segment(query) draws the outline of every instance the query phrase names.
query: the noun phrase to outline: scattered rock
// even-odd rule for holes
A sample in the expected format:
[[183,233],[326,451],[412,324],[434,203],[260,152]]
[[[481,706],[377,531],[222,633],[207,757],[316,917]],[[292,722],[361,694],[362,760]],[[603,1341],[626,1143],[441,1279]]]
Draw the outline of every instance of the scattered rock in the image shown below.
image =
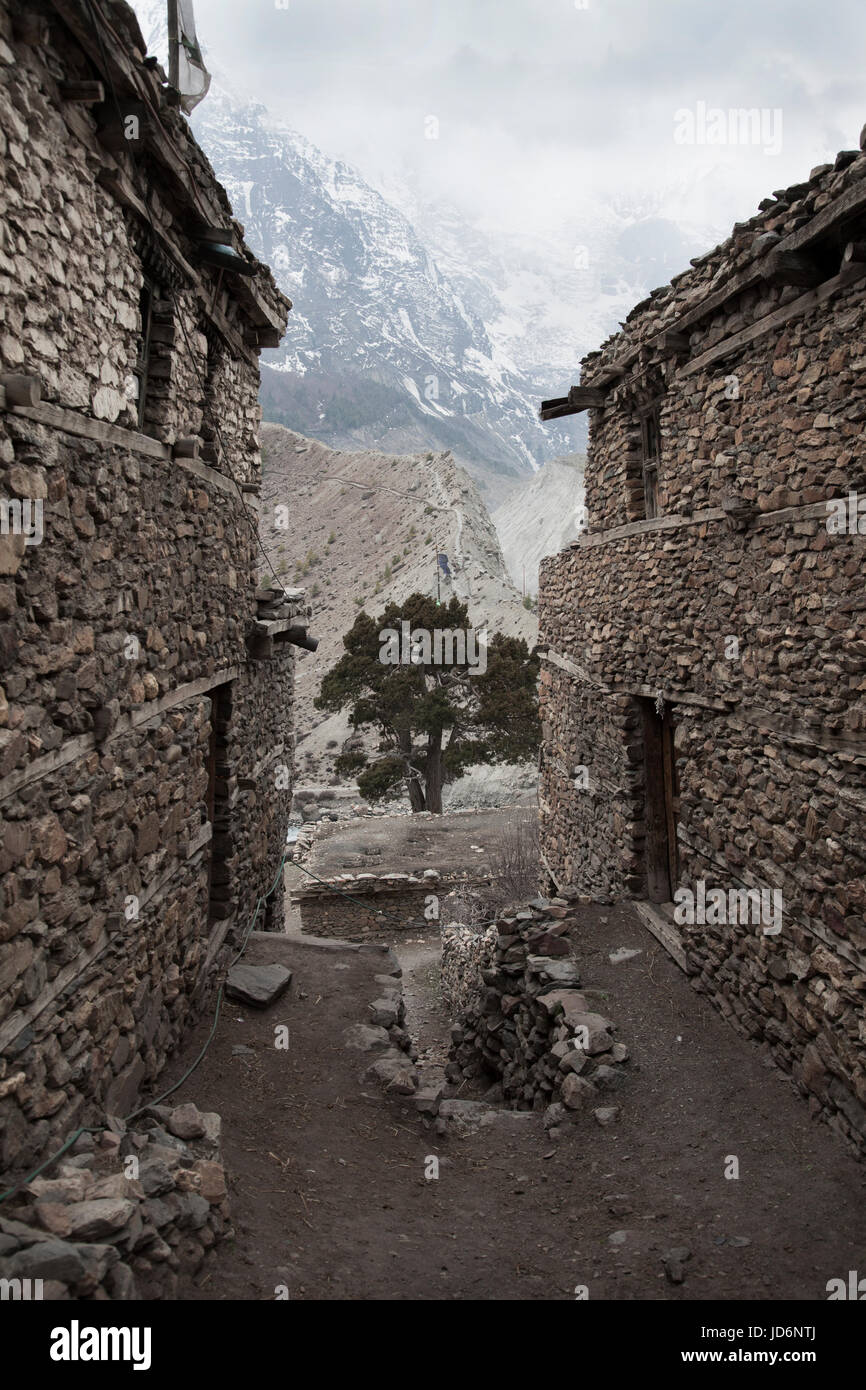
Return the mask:
[[231,967],[227,976],[225,988],[226,996],[257,1008],[265,1008],[274,1003],[288,988],[292,979],[292,972],[280,964],[256,966],[241,961]]
[[595,1118],[600,1126],[606,1127],[613,1123],[619,1116],[621,1107],[615,1105],[613,1106],[605,1106],[596,1108],[593,1112]]
[[641,949],[633,949],[625,947],[621,947],[609,954],[609,960],[611,964],[616,965],[623,963],[642,954]]
[[662,1255],[661,1259],[666,1277],[670,1283],[678,1285],[683,1283],[685,1279],[684,1265],[691,1257],[691,1250],[686,1247],[675,1247],[670,1249]]
[[172,1110],[167,1122],[167,1127],[170,1133],[185,1142],[203,1137],[205,1133],[205,1128],[202,1116],[195,1105],[191,1103],[186,1103]]
[[364,1051],[369,1051],[377,1047],[390,1047],[390,1037],[385,1027],[362,1024],[355,1024],[346,1029],[344,1033],[344,1043],[348,1047]]

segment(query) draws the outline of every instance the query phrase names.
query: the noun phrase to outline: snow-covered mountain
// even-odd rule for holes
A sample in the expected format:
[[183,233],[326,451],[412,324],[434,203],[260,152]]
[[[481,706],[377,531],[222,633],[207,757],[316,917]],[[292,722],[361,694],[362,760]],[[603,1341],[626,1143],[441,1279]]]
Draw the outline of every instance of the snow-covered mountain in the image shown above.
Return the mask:
[[[713,241],[698,228],[692,236],[648,208],[627,208],[589,197],[580,224],[544,241],[508,238],[468,224],[455,207],[427,204],[417,187],[390,172],[373,184],[270,116],[263,104],[233,89],[220,75],[220,55],[207,52],[206,35],[200,35],[213,76],[210,94],[193,112],[194,131],[226,188],[253,250],[269,264],[294,305],[283,345],[262,355],[264,417],[338,448],[371,448],[394,453],[450,449],[475,477],[492,508],[546,460],[586,447],[584,416],[542,426],[536,415],[541,398],[566,390],[577,379],[579,358],[610,334],[632,305]],[[165,0],[142,0],[136,8],[149,51],[165,60]]]

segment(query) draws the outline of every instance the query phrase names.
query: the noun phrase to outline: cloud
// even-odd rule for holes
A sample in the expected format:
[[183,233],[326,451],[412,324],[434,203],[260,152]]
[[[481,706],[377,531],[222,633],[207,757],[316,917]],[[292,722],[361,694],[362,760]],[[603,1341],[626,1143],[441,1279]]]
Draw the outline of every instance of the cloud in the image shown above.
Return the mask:
[[[836,0],[831,9],[808,0],[731,0],[722,5],[676,0],[590,0],[585,10],[568,0],[290,0],[284,9],[273,0],[196,0],[198,31],[213,63],[331,155],[355,164],[375,183],[410,175],[421,198],[453,200],[470,220],[500,223],[504,230],[559,234],[591,202],[622,190],[637,206],[659,190],[669,190],[662,216],[708,220],[723,228],[752,213],[768,191],[801,179],[814,164],[855,143],[864,117],[861,74],[866,22],[862,0]],[[784,139],[777,156],[754,147],[678,146],[673,137],[677,109],[707,106],[781,109]],[[439,120],[438,140],[425,138],[429,115]]]

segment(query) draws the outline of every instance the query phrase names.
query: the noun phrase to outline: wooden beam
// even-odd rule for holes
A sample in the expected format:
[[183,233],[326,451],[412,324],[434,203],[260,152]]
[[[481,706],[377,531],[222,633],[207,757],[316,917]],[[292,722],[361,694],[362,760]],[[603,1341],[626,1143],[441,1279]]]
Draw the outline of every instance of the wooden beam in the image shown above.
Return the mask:
[[774,285],[812,286],[824,279],[824,273],[814,262],[800,252],[793,252],[776,250],[769,253],[760,264],[767,282]]
[[538,415],[542,421],[549,421],[578,413],[577,409],[569,404],[568,397],[543,401]]
[[689,352],[690,338],[688,334],[671,330],[666,330],[655,341],[664,352],[677,354]]
[[580,410],[591,408],[603,408],[606,403],[607,397],[605,391],[596,387],[574,386],[569,390],[568,397],[569,404]]
[[0,384],[4,389],[6,407],[35,407],[40,403],[42,384],[38,376],[14,374],[0,375]]
[[16,413],[41,424],[75,436],[86,438],[102,443],[115,444],[154,458],[167,460],[171,456],[167,446],[147,435],[86,416],[77,411],[45,403],[40,403],[33,407],[16,408]]
[[565,397],[543,401],[539,414],[543,421],[551,420],[578,413],[588,408],[603,408],[607,399],[606,392],[598,388],[574,386]]
[[180,437],[175,441],[172,451],[172,455],[173,459],[198,459],[200,450],[200,439],[196,436]]
[[866,275],[866,264],[851,262],[842,273],[800,296],[728,338],[723,340],[693,359],[677,373],[676,380],[691,375],[720,360],[767,333],[780,327],[790,320],[811,310],[827,300],[851,283]]
[[99,81],[62,81],[59,85],[61,98],[65,101],[88,105],[99,105],[105,102],[106,97],[104,84]]
[[675,927],[654,905],[647,902],[639,901],[634,904],[638,913],[647,928],[684,972],[689,973],[689,961],[682,937]]

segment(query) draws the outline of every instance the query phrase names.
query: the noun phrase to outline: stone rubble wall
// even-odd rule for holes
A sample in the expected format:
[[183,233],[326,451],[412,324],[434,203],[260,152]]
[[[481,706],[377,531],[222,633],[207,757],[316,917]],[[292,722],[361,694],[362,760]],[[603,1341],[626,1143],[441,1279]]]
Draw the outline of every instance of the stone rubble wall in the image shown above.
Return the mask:
[[[827,500],[866,492],[866,280],[837,278],[842,246],[859,235],[856,224],[811,248],[822,284],[815,292],[761,278],[761,262],[782,236],[828,214],[836,197],[857,197],[866,173],[866,151],[847,151],[799,185],[775,194],[721,246],[632,311],[623,329],[583,362],[581,384],[591,387],[617,362],[625,373],[606,386],[605,406],[592,408],[586,485],[589,531],[577,544],[541,564],[539,611],[543,740],[539,794],[542,851],[554,883],[602,900],[648,896],[644,709],[659,697],[674,719],[678,885],[781,890],[784,928],[777,938],[748,923],[680,927],[693,981],[743,1033],[764,1044],[820,1111],[856,1150],[866,1151],[866,1037],[862,999],[866,975],[866,853],[861,829],[866,801],[866,600],[863,532],[828,531]],[[612,530],[642,519],[639,411],[660,398],[659,518],[623,534]],[[756,281],[689,327],[685,346],[660,348],[657,337],[708,296],[753,271]],[[699,355],[802,296],[796,315],[701,367]]]
[[[154,96],[163,138],[186,168],[185,184],[166,174],[152,146],[145,169],[135,154],[107,152],[90,106],[63,98],[58,83],[94,75],[53,6],[0,1],[0,371],[41,380],[40,405],[20,408],[0,393],[0,498],[42,503],[44,535],[37,545],[17,535],[0,535],[0,1167],[24,1172],[79,1126],[129,1114],[141,1090],[151,1088],[189,1023],[208,1005],[227,952],[277,874],[290,810],[295,651],[282,640],[254,661],[247,641],[265,603],[258,585],[258,350],[250,344],[250,293],[283,320],[289,307],[261,265],[250,283],[201,264],[190,236],[192,192],[209,199],[242,243],[227,200],[182,117]],[[145,423],[139,430],[133,372],[141,330],[138,300],[146,274],[159,281],[161,300],[151,346]],[[129,33],[129,60],[154,91],[159,81],[135,59],[135,16],[120,3],[112,8],[112,31]],[[15,37],[13,20],[25,15],[47,23],[48,41],[28,45]],[[173,246],[176,258],[117,191],[124,180]],[[172,457],[174,440],[196,435],[209,459]],[[208,807],[212,729],[219,735],[213,769],[214,819]],[[288,605],[300,623],[309,613],[299,590]],[[268,916],[282,919],[281,876]]]
[[294,890],[291,896],[293,905],[298,906],[303,930],[313,935],[361,941],[404,930],[428,928],[435,919],[424,917],[430,896],[440,896],[445,890],[437,870],[425,870],[420,876],[403,873],[374,874],[370,873],[346,874],[331,877],[321,883],[311,879],[303,888]]
[[218,1114],[199,1112],[192,1103],[175,1107],[153,1106],[129,1128],[107,1129],[97,1136],[82,1134],[49,1176],[39,1176],[0,1207],[0,1279],[43,1280],[42,1297],[47,1300],[136,1299],[170,1299],[176,1295],[179,1277],[195,1275],[219,1240],[231,1234],[229,1203],[219,1144],[221,1123]]
[[591,1107],[601,1125],[614,1119],[618,1107],[604,1103],[624,1085],[627,1048],[612,1037],[616,1026],[602,1012],[603,999],[597,991],[580,988],[579,971],[565,934],[578,922],[565,900],[538,900],[512,914],[506,913],[481,934],[455,924],[443,932],[443,994],[452,1001],[456,1020],[446,1078],[453,1082],[485,1075],[498,1079],[505,1101],[514,1109],[545,1110],[545,1123],[551,1128]]
[[481,973],[493,965],[499,936],[494,924],[480,932],[458,922],[451,922],[443,928],[440,974],[442,996],[453,1018],[470,1010],[477,1010],[485,987]]
[[[701,372],[678,380],[672,353],[656,361],[660,382],[672,393],[663,405],[661,422],[664,456],[659,472],[660,515],[714,505],[720,486],[729,482],[760,498],[760,506],[767,510],[826,497],[834,466],[843,476],[860,433],[858,401],[862,391],[863,282],[841,289],[834,296]],[[804,295],[800,285],[779,285],[759,272],[781,238],[804,227],[836,199],[856,195],[866,174],[866,150],[841,151],[834,165],[819,166],[807,179],[768,198],[754,217],[735,226],[732,235],[630,311],[623,328],[582,361],[581,383],[590,387],[608,367],[633,353],[656,357],[651,341],[713,294],[756,271],[755,280],[689,329],[686,362]],[[600,531],[637,518],[641,512],[629,504],[637,492],[639,433],[628,412],[592,410],[590,420],[590,464],[586,473],[586,503],[591,531]],[[613,388],[610,404],[619,405],[631,389],[627,381]],[[726,399],[726,379],[733,374],[738,378],[738,397]],[[836,272],[845,236],[831,265],[828,260],[826,279]],[[773,421],[771,438],[761,439],[761,421]]]

